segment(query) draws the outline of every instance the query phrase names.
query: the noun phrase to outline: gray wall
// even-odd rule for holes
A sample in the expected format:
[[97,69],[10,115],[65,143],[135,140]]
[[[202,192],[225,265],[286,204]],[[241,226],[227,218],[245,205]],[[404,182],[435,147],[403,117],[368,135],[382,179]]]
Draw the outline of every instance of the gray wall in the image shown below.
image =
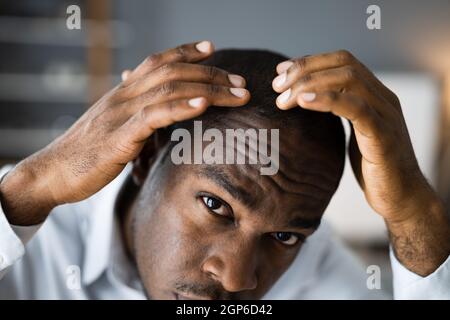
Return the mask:
[[[128,49],[121,51],[118,55],[118,68],[133,66],[149,53],[185,42],[204,39],[212,39],[218,47],[253,47],[273,49],[291,56],[296,56],[344,48],[351,51],[370,67],[379,70],[427,70],[440,72],[445,68],[450,69],[450,0],[420,1],[393,0],[387,1],[346,0],[341,1],[263,0],[230,0],[226,1],[206,0],[167,0],[155,1],[136,0],[132,1],[116,1],[115,15],[129,22],[134,30],[134,36]],[[382,30],[369,31],[366,27],[366,9],[369,4],[378,4],[381,8]]]

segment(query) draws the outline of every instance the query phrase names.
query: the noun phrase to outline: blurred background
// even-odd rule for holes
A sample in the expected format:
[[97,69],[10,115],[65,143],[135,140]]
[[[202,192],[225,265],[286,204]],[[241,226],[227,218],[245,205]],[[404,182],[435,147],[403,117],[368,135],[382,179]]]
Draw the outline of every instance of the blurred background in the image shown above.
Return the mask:
[[[183,43],[206,39],[213,41],[217,48],[231,47],[244,48],[267,48],[292,56],[297,56],[341,49],[349,50],[377,74],[380,79],[399,96],[421,168],[448,205],[450,201],[450,0],[418,1],[312,0],[308,1],[292,0],[231,0],[223,1],[201,0],[120,1],[94,0],[90,1],[40,0],[1,0],[0,5],[0,164],[15,162],[44,146],[67,128],[94,102],[111,87],[118,83],[121,71],[135,66],[149,54]],[[347,166],[339,189],[325,215],[340,237],[352,247],[366,265],[376,264],[381,267],[384,289],[391,290],[387,235],[383,222],[368,206],[352,175],[351,168]],[[381,10],[381,30],[369,30],[365,24],[369,15],[366,11],[370,4],[377,4]],[[66,25],[68,7],[75,4],[81,8],[81,29],[69,30]]]

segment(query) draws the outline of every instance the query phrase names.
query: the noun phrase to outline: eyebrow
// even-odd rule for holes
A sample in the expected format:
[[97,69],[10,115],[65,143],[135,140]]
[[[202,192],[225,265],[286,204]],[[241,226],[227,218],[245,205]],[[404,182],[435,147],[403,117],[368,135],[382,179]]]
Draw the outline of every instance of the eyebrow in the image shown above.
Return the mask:
[[[216,167],[206,167],[199,170],[198,174],[212,181],[224,189],[235,199],[245,206],[250,209],[256,209],[258,203],[258,199],[254,195],[243,188],[237,187],[231,182],[229,177],[224,170]],[[300,229],[317,229],[320,225],[321,221],[321,217],[317,218],[307,218],[298,216],[289,221],[287,227],[291,228]]]
[[321,221],[321,217],[317,218],[311,218],[297,217],[293,219],[288,223],[288,227],[294,228],[305,229],[317,229],[320,225]]
[[235,186],[231,181],[229,177],[222,169],[215,167],[207,167],[199,170],[199,175],[203,176],[212,181],[227,191],[234,199],[238,201],[245,206],[250,209],[254,209],[257,207],[258,201],[257,197],[243,188]]

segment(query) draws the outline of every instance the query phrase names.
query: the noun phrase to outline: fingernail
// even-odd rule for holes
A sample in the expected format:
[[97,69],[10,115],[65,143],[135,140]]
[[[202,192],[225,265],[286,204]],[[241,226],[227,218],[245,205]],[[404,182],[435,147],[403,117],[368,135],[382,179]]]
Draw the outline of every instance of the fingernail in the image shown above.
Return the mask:
[[190,99],[188,102],[189,106],[190,106],[194,108],[198,108],[203,106],[205,102],[205,98],[201,97],[197,97],[197,98]]
[[277,69],[278,73],[282,73],[288,70],[293,64],[293,62],[291,61],[285,61],[283,62],[279,64],[278,63]]
[[284,92],[280,95],[279,95],[277,99],[278,101],[279,102],[283,104],[287,102],[291,94],[291,90],[290,88]]
[[228,77],[229,80],[231,84],[232,84],[236,87],[244,87],[245,85],[245,79],[239,75],[229,74]]
[[212,49],[212,43],[209,41],[203,41],[201,42],[196,44],[196,46],[197,50],[203,53],[207,53],[211,51]]
[[131,71],[129,70],[124,70],[121,75],[121,77],[122,81],[128,80],[127,79],[131,73]]
[[287,73],[285,72],[284,71],[281,75],[277,76],[274,80],[274,85],[279,88],[283,86],[282,85],[286,82],[287,77]]
[[231,88],[229,89],[232,94],[240,98],[242,98],[246,95],[247,91],[246,89],[238,88]]
[[316,94],[315,93],[311,93],[305,92],[307,93],[301,93],[301,96],[302,100],[306,101],[307,102],[313,101],[316,97]]

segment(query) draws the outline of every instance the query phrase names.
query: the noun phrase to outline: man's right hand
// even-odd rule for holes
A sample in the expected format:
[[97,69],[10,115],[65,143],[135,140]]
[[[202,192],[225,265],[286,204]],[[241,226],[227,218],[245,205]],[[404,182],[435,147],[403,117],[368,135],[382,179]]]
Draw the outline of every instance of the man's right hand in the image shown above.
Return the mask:
[[51,209],[61,204],[79,201],[87,198],[101,189],[119,175],[127,163],[136,158],[142,149],[148,137],[157,129],[198,116],[206,110],[209,105],[226,106],[232,107],[244,105],[251,98],[249,93],[245,88],[245,80],[241,77],[213,67],[193,63],[207,58],[214,50],[210,42],[205,41],[185,45],[148,57],[117,86],[105,95],[96,103],[64,134],[43,149],[22,161],[4,177],[0,184],[0,202],[10,223],[17,225],[33,225],[44,221]]

